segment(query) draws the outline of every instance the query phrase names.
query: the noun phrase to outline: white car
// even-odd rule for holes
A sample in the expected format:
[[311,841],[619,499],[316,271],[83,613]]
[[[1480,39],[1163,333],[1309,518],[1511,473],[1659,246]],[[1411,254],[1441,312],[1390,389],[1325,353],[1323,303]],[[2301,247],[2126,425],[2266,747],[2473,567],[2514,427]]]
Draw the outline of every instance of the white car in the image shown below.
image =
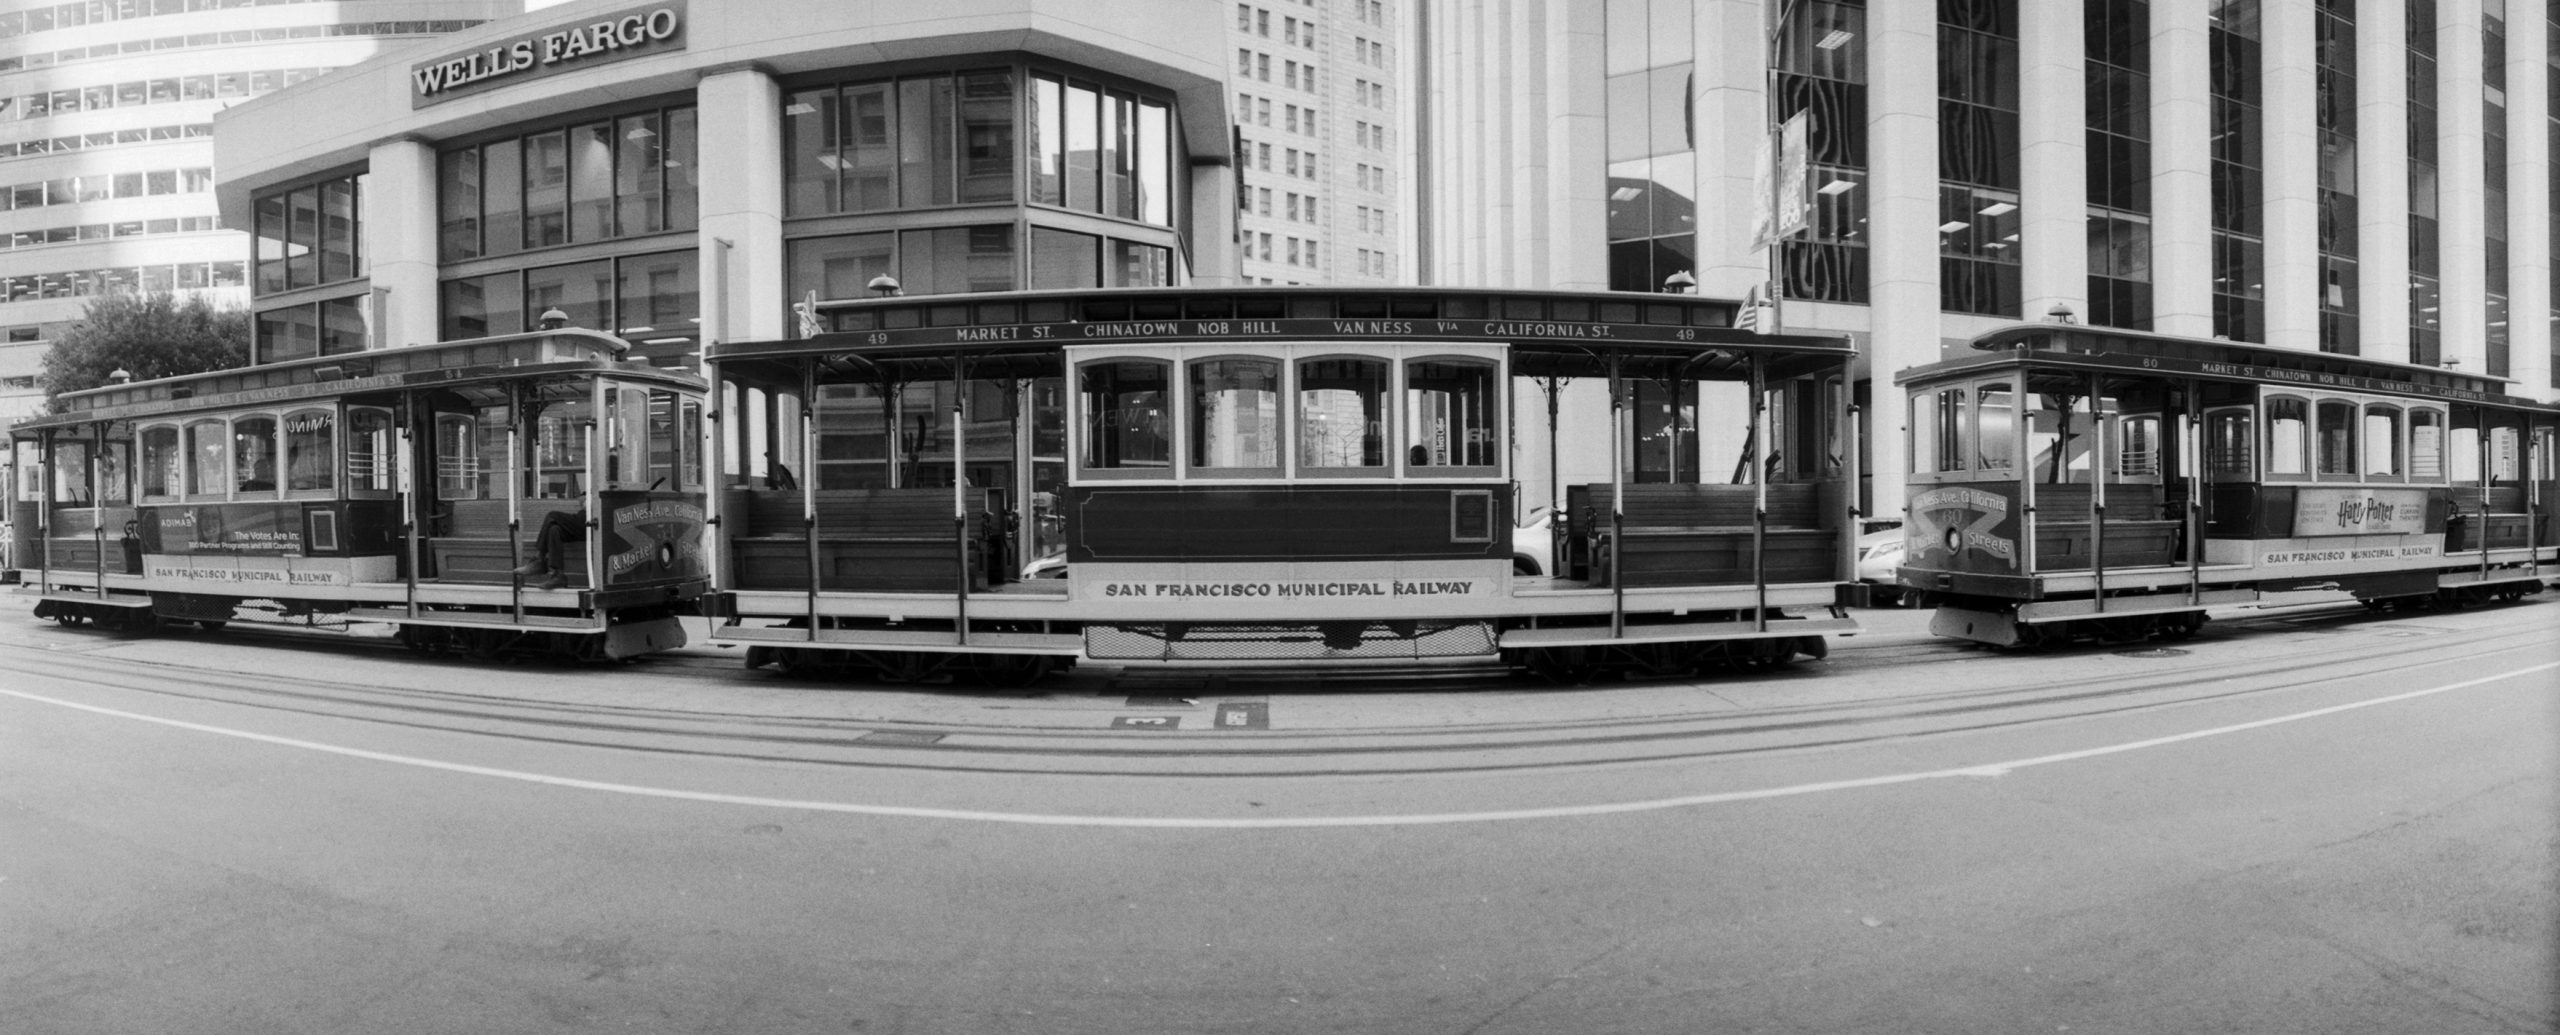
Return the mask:
[[1905,550],[1904,529],[1896,527],[1865,533],[1856,542],[1857,567],[1856,579],[1869,587],[1870,599],[1877,607],[1908,607],[1913,601],[1910,592],[1899,585],[1896,576]]
[[1541,576],[1556,575],[1553,565],[1552,509],[1542,505],[1531,509],[1522,523],[1512,531],[1512,555],[1515,574]]

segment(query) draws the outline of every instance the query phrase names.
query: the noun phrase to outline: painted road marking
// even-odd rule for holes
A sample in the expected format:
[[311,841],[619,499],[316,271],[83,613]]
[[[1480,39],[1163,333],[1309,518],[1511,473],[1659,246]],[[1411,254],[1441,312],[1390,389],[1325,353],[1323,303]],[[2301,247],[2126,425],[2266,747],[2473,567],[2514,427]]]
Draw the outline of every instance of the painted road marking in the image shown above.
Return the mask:
[[1268,703],[1223,703],[1218,706],[1215,724],[1216,729],[1269,729]]
[[1119,729],[1169,730],[1177,728],[1181,720],[1181,716],[1120,716],[1113,719],[1110,727]]
[[1588,817],[1760,800],[1902,784],[1954,777],[2002,777],[2020,769],[2100,757],[2284,724],[2430,696],[2560,669],[2560,662],[2551,662],[2460,682],[2219,727],[2080,750],[1970,766],[1835,781],[1637,801],[1461,813],[1246,818],[1060,815],[914,807],[775,798],[693,791],[572,778],[392,754],[157,717],[5,689],[0,695],[118,718],[363,759],[553,786],[677,800],[851,814],[1055,826],[1132,828],[1239,829],[1411,826]]

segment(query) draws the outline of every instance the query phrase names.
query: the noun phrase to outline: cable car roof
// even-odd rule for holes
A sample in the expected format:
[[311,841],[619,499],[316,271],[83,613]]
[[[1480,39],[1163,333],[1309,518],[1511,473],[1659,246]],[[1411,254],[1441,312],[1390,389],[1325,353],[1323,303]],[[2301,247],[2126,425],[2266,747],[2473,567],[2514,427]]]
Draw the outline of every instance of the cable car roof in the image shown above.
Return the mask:
[[1978,336],[1969,344],[1981,354],[1961,355],[1898,372],[1894,382],[1903,385],[1944,381],[2015,366],[2112,370],[2163,380],[2187,378],[2293,385],[2314,389],[2421,396],[2529,408],[2550,408],[2550,404],[2503,394],[2511,379],[2354,356],[2216,339],[2203,339],[2105,327],[2035,323],[2004,328]]
[[359,394],[551,373],[610,370],[699,387],[698,376],[680,370],[639,365],[625,359],[630,347],[619,338],[591,330],[568,329],[374,350],[189,374],[65,393],[56,401],[62,412],[22,420],[16,427],[26,429],[333,398]]
[[1164,288],[1018,292],[885,298],[820,303],[817,318],[832,329],[806,338],[714,344],[705,353],[712,363],[819,356],[856,366],[895,367],[912,377],[963,365],[972,377],[1055,376],[1062,346],[1219,343],[1490,343],[1511,347],[1513,372],[1530,376],[1605,376],[1613,356],[1629,376],[1733,376],[1755,353],[1774,360],[1777,374],[1824,368],[1856,354],[1841,336],[1761,335],[1733,327],[1736,302],[1680,295],[1441,288],[1246,288]]

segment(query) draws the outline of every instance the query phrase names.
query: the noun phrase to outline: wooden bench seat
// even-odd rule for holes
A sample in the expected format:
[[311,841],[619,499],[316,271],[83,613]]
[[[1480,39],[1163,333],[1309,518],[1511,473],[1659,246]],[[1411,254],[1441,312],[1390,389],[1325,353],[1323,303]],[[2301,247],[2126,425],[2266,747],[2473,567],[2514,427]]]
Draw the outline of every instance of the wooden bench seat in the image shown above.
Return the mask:
[[[1625,555],[1618,561],[1619,577],[1629,586],[1698,585],[1750,585],[1754,576],[1755,517],[1761,490],[1751,485],[1663,483],[1621,485]],[[1840,531],[1835,527],[1842,488],[1828,481],[1769,484],[1765,576],[1771,582],[1832,581],[1840,578]],[[1573,524],[1564,571],[1570,578],[1607,581],[1611,485],[1596,483],[1567,487],[1567,505]]]
[[[946,488],[819,490],[815,494],[818,574],[820,590],[892,592],[952,592],[958,584],[960,559],[955,537],[952,490]],[[810,562],[806,502],[798,490],[751,490],[726,496],[739,523],[729,542],[737,587],[747,589],[808,589]],[[967,495],[967,525],[961,533],[968,543],[969,584],[974,591],[990,583],[985,547],[987,492],[972,488]]]
[[[538,536],[543,523],[554,511],[577,515],[583,512],[581,501],[549,499],[520,501],[521,525],[511,551],[507,525],[508,503],[501,500],[453,500],[444,533],[424,540],[423,551],[430,560],[433,577],[446,582],[511,584],[515,565],[539,559]],[[570,585],[584,585],[587,569],[587,551],[582,541],[565,544],[562,574]]]

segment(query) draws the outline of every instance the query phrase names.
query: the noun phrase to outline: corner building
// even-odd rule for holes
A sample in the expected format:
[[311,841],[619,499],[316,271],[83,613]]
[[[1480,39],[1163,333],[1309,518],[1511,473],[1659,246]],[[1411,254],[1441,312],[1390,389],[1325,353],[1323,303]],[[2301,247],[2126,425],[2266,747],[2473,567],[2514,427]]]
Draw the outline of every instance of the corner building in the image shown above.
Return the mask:
[[[94,298],[118,291],[166,291],[203,296],[220,306],[247,302],[245,223],[217,220],[212,125],[216,112],[428,38],[520,13],[520,0],[75,0],[0,0],[0,339],[0,422],[37,412],[45,399],[35,380],[51,340],[80,320]],[[346,195],[300,215],[314,221],[350,219],[354,198]]]
[[[775,339],[799,334],[795,302],[867,296],[875,277],[890,276],[911,296],[999,290],[1233,282],[1233,185],[1223,86],[1223,9],[1207,5],[1099,5],[1069,0],[952,0],[927,6],[847,5],[821,0],[590,0],[482,25],[223,112],[214,133],[223,218],[256,233],[250,268],[258,363],[521,331],[556,307],[578,326],[615,332],[659,363],[685,362],[705,341]],[[314,203],[357,197],[352,224],[307,222]]]
[[[1701,294],[1737,298],[1774,283],[1786,331],[1846,334],[1860,344],[1869,513],[1896,511],[1906,462],[1905,410],[1891,376],[1997,326],[2048,319],[2343,353],[2510,378],[2516,395],[2560,398],[2554,163],[2560,163],[2560,8],[2542,0],[1608,0],[1424,0],[1416,33],[1431,132],[1421,146],[1424,279],[1436,284],[1660,291],[1672,273],[1690,270]],[[1773,185],[1757,176],[1764,139],[1799,113],[1806,121],[1804,178]],[[1754,224],[1772,192],[1799,199],[1805,228],[1772,250],[1755,245]]]

